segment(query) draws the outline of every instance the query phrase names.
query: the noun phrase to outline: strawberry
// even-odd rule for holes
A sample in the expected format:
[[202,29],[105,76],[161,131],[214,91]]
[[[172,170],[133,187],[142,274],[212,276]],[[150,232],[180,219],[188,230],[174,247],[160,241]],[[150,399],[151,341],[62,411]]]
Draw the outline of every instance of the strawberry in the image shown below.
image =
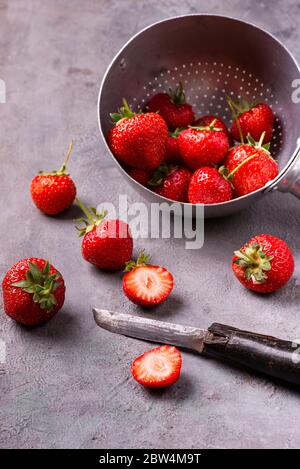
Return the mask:
[[213,115],[206,115],[202,117],[195,121],[194,125],[196,126],[205,127],[209,127],[214,121],[214,127],[215,129],[219,129],[223,131],[229,136],[229,132],[225,124],[222,119]]
[[194,122],[195,116],[191,105],[185,102],[185,95],[182,84],[181,82],[174,92],[170,90],[169,94],[165,93],[159,93],[152,97],[148,103],[147,108],[152,112],[158,112],[163,118],[167,124],[170,129],[173,130],[177,128],[186,127]]
[[169,199],[176,201],[186,202],[189,185],[192,175],[192,173],[187,169],[172,165],[165,165],[160,166],[155,172],[152,178],[149,182],[149,186],[152,186],[154,191],[158,194]]
[[226,132],[215,126],[215,120],[209,126],[191,127],[181,132],[178,137],[178,143],[182,159],[185,164],[192,169],[195,170],[202,166],[210,166],[217,165],[223,161],[229,149],[229,140]]
[[188,202],[196,204],[212,204],[224,202],[233,199],[233,193],[231,185],[216,169],[211,167],[200,167],[193,175],[190,182],[188,193]]
[[48,172],[41,172],[33,178],[30,188],[32,199],[38,209],[39,209],[46,214],[53,215],[60,213],[71,206],[76,196],[76,186],[66,170],[67,163],[72,149],[72,144],[71,142],[67,156],[62,166],[58,171]]
[[166,124],[162,117],[155,113],[145,113],[137,114],[133,113],[125,99],[118,113],[110,114],[115,124],[108,134],[108,143],[115,157],[124,164],[137,169],[154,170],[162,163],[164,157],[168,135],[168,129]]
[[155,306],[166,300],[172,291],[174,282],[172,274],[168,270],[163,267],[150,265],[146,264],[149,258],[142,250],[136,262],[131,261],[126,264],[125,271],[126,272],[123,278],[123,290],[125,294],[133,303],[148,307]]
[[79,231],[79,235],[84,237],[82,243],[82,257],[87,261],[101,269],[108,270],[121,270],[124,266],[132,257],[133,241],[128,224],[120,220],[105,220],[107,212],[103,210],[101,214],[94,208],[87,209],[80,200],[76,199],[77,203],[87,217],[78,219],[78,222],[84,224],[83,228],[76,227]]
[[181,162],[181,157],[178,142],[178,136],[183,129],[177,129],[173,132],[170,132],[167,141],[166,150],[164,159],[166,163],[171,164],[177,164]]
[[141,184],[141,185],[146,186],[151,178],[151,172],[146,170],[140,169],[130,169],[129,168],[128,173],[133,179]]
[[278,174],[278,166],[275,160],[271,156],[268,150],[269,146],[267,145],[262,146],[262,142],[264,139],[264,133],[263,133],[259,142],[256,142],[248,135],[248,144],[242,144],[235,147],[229,152],[224,163],[225,169],[224,173],[234,186],[236,195],[241,196],[252,192],[265,186],[266,183],[274,179]]
[[6,314],[19,323],[30,326],[41,324],[48,321],[62,308],[65,297],[65,286],[63,277],[48,261],[37,258],[26,258],[16,263],[6,274],[2,283],[4,310]]
[[235,251],[232,261],[232,268],[235,275],[240,282],[248,289],[261,293],[270,293],[279,289],[285,285],[293,274],[294,268],[294,260],[293,255],[290,249],[284,241],[274,236],[266,234],[262,234],[254,237],[238,251]]
[[265,103],[251,104],[244,100],[235,103],[228,96],[227,99],[228,103],[234,117],[234,121],[231,130],[232,135],[234,139],[243,143],[249,133],[254,140],[258,141],[263,132],[265,132],[263,143],[267,143],[271,141],[274,126],[275,116],[270,106]]
[[182,357],[180,352],[176,347],[168,345],[164,345],[148,351],[135,359],[131,366],[131,373],[136,381],[146,387],[151,388],[162,388],[167,387],[175,383],[179,379],[182,362]]
[[221,130],[225,132],[228,138],[229,142],[229,146],[233,146],[233,140],[231,135],[226,125],[221,118],[217,117],[213,115],[205,115],[197,120],[194,124],[196,126],[205,127],[210,126],[214,121],[214,127]]

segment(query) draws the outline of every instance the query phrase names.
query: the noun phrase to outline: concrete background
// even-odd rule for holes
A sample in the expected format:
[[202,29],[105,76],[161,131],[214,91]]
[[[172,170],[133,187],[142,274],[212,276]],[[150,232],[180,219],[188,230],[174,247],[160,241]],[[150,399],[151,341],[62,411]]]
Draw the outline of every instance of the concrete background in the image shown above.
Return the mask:
[[[279,36],[300,61],[300,2],[291,0],[266,2],[243,0],[216,1],[182,0],[146,1],[94,0],[0,0],[0,76],[7,84],[7,103],[0,105],[1,127],[1,189],[0,268],[2,277],[12,264],[25,256],[47,257],[64,275],[67,288],[66,302],[62,311],[46,326],[27,330],[0,313],[0,339],[6,342],[7,359],[0,369],[0,444],[2,448],[136,448],[270,448],[274,447],[295,448],[300,446],[300,421],[299,390],[222,364],[184,353],[182,375],[177,385],[163,392],[150,392],[137,385],[130,376],[130,363],[139,354],[150,348],[147,344],[101,331],[92,321],[91,306],[98,306],[128,312],[141,312],[127,301],[120,288],[122,275],[99,272],[81,259],[80,241],[75,234],[72,219],[77,216],[76,208],[57,218],[45,217],[34,208],[28,192],[30,181],[37,170],[57,168],[61,164],[71,138],[75,138],[75,149],[69,166],[83,201],[95,204],[104,200],[117,201],[117,193],[127,193],[132,201],[140,199],[127,186],[107,156],[97,129],[96,104],[100,80],[113,55],[129,37],[151,22],[178,14],[202,12],[223,13],[255,22]],[[167,266],[174,274],[176,285],[170,300],[150,314],[170,321],[207,326],[214,320],[291,339],[300,338],[299,308],[300,292],[299,222],[300,218],[299,202],[288,195],[273,194],[248,210],[226,219],[206,222],[204,248],[197,252],[185,251],[183,240],[150,240],[136,242],[135,253],[143,246],[151,252],[153,262]],[[295,275],[286,288],[270,297],[257,296],[243,289],[233,278],[230,267],[231,252],[259,231],[284,237],[294,250],[297,265]]]

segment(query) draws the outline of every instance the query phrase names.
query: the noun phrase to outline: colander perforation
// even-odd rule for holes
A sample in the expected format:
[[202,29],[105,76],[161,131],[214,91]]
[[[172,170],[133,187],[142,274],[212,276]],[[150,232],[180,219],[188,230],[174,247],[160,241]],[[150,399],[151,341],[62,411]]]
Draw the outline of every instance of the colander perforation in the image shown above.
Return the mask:
[[207,114],[213,114],[223,119],[228,127],[231,127],[233,119],[226,101],[226,96],[230,96],[233,99],[246,99],[252,102],[265,102],[270,105],[276,116],[274,133],[271,144],[271,151],[274,157],[281,151],[283,143],[283,134],[282,127],[284,123],[285,117],[283,110],[270,87],[263,82],[251,72],[234,65],[221,62],[199,62],[195,63],[185,63],[176,65],[174,68],[163,70],[158,73],[141,88],[140,95],[134,97],[130,105],[137,111],[143,110],[152,96],[159,92],[167,91],[171,88],[174,89],[181,81],[185,90],[187,101],[192,104],[197,117]]

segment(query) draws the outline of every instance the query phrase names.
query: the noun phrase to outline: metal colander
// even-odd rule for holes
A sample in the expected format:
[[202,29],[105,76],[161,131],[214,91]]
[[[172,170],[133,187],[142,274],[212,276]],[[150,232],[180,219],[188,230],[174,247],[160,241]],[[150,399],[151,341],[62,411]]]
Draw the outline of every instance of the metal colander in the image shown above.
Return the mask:
[[[124,96],[135,111],[144,109],[151,96],[161,91],[167,91],[182,82],[186,93],[187,101],[192,104],[197,117],[207,114],[213,114],[222,118],[230,128],[232,119],[226,100],[227,95],[235,99],[245,98],[250,101],[265,102],[271,106],[276,116],[275,128],[271,146],[271,153],[278,161],[281,172],[278,178],[264,188],[253,193],[228,202],[206,206],[205,213],[207,217],[227,215],[236,212],[271,190],[277,189],[292,192],[300,198],[299,164],[297,142],[300,135],[300,105],[292,102],[292,82],[300,76],[298,65],[290,53],[278,40],[258,27],[232,18],[210,15],[193,15],[174,18],[157,23],[147,28],[132,38],[117,55],[109,67],[103,80],[99,95],[99,125],[104,138],[111,126],[110,113],[119,108]],[[168,200],[155,194],[132,179],[115,160],[124,175],[136,190],[153,202]]]

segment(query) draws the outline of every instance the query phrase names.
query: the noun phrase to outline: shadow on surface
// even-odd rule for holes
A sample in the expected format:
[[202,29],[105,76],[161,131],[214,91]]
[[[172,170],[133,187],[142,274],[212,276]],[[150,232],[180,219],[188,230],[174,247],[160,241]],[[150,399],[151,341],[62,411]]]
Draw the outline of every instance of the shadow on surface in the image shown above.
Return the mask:
[[67,307],[59,311],[56,316],[52,318],[49,322],[40,325],[34,326],[27,326],[20,324],[16,324],[16,327],[19,327],[29,338],[33,339],[34,337],[38,338],[42,337],[46,339],[48,338],[55,341],[65,341],[75,337],[77,333],[78,329],[78,319]]
[[220,359],[216,360],[212,358],[204,356],[201,356],[201,359],[207,360],[211,361],[212,366],[226,370],[233,371],[236,373],[235,378],[243,383],[257,387],[260,385],[265,386],[268,384],[272,384],[280,391],[286,391],[290,392],[296,396],[300,396],[300,386],[292,383],[287,382],[278,378],[273,377],[269,375],[258,372],[251,369],[226,360],[222,360]]
[[[153,319],[165,320],[169,318],[169,319],[184,307],[184,302],[183,297],[176,294],[171,293],[170,297],[163,303],[154,307],[149,308],[143,307],[138,307],[137,305],[135,312],[148,318]],[[155,318],[153,315],[154,312]]]
[[196,390],[195,386],[193,382],[185,372],[182,372],[178,381],[178,382],[171,386],[166,388],[157,389],[145,388],[145,392],[154,400],[159,400],[163,398],[170,400],[178,401],[189,400],[193,394],[195,394]]

